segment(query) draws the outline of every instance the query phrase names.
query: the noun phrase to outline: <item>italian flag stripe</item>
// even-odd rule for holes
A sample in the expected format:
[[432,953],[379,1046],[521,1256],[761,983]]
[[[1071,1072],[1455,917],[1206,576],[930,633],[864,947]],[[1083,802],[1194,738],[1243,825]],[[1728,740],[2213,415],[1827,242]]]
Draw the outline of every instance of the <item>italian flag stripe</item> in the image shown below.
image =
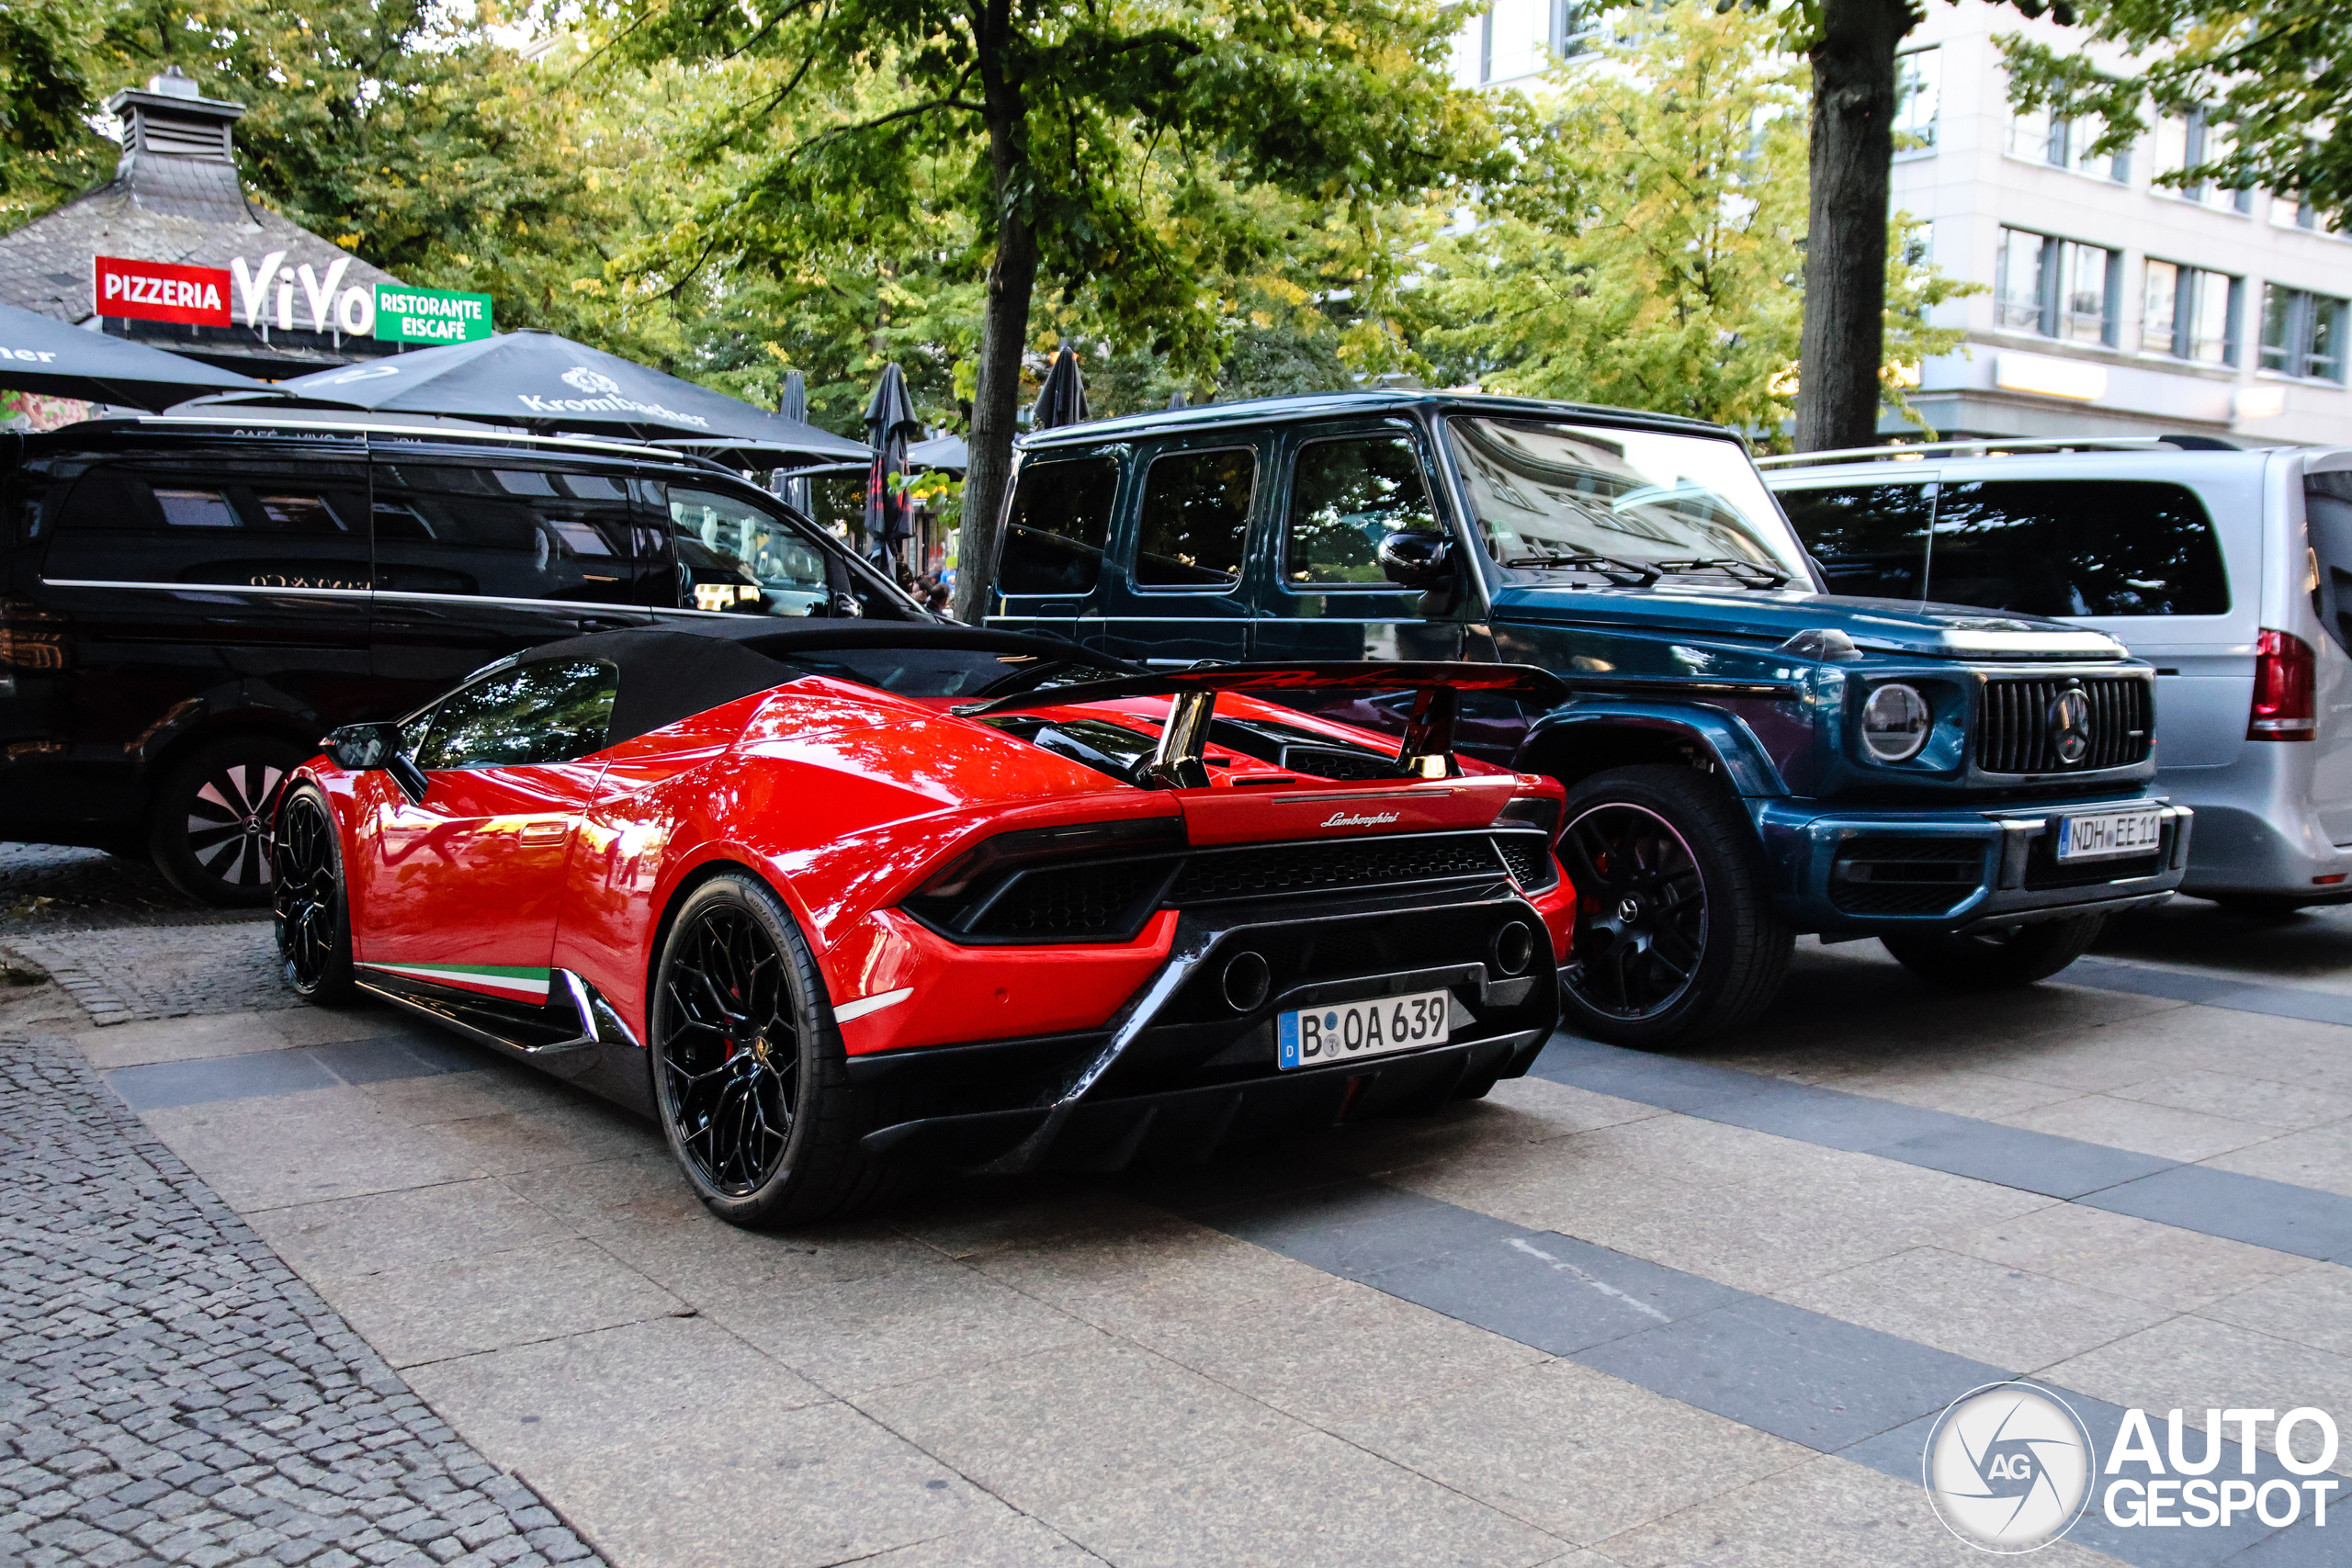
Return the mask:
[[545,968],[450,964],[421,965],[377,964],[362,967],[428,982],[544,1001],[549,990],[550,971]]

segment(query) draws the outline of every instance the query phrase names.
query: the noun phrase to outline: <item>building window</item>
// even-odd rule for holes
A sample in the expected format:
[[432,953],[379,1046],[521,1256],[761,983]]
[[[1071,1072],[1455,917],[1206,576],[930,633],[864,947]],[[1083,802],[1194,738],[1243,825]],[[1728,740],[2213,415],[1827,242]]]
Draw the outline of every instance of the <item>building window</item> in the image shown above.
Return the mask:
[[2147,261],[2142,350],[2199,363],[2235,367],[2239,362],[2237,332],[2244,286],[2242,278],[2153,259]]
[[[2104,123],[2096,119],[2075,121],[2052,118],[2045,109],[2014,112],[2009,125],[2008,154],[2015,158],[2061,168],[2113,183],[2129,184],[2132,161],[2129,151],[2094,157],[2089,151],[2104,132]],[[1897,129],[1901,130],[1901,117],[1898,109]]]
[[2345,299],[2267,284],[2263,307],[2261,369],[2289,376],[2343,383],[2346,378],[2345,340],[2347,303]]
[[[2201,107],[2184,114],[2158,116],[2154,139],[2154,173],[2160,176],[2227,158],[2234,148],[2227,129],[2209,122]],[[2154,192],[2194,203],[2221,206],[2240,213],[2250,213],[2253,209],[2253,192],[2249,187],[2225,191],[2203,182],[2177,186],[2155,185]]]
[[1996,286],[1996,318],[1997,327],[2062,340],[2111,347],[2116,344],[2116,306],[2120,290],[2120,252],[2013,229],[2001,229]]
[[1940,47],[1929,47],[1900,55],[1897,62],[1897,108],[1894,122],[1897,155],[1931,153],[1936,148],[1940,100]]

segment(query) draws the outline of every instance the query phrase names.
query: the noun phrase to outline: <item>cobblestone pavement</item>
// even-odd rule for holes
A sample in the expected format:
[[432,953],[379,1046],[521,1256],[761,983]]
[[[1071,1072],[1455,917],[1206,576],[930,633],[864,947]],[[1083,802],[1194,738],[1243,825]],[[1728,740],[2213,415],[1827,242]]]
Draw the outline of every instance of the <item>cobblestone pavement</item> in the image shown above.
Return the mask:
[[278,981],[274,934],[269,923],[248,920],[232,924],[92,930],[0,931],[0,949],[13,952],[49,974],[99,1025],[243,1010],[264,1010],[300,1006],[300,1000]]
[[85,849],[0,842],[0,963],[11,953],[52,976],[97,1025],[299,1005],[277,981],[274,940],[266,910],[220,910],[195,904],[175,891],[145,863]]
[[480,1568],[594,1562],[594,1554],[528,1487],[488,1463],[413,1393],[401,1379],[95,1077],[73,1047],[44,1040],[0,1041],[0,1562],[21,1565],[308,1564],[314,1568],[408,1563]]

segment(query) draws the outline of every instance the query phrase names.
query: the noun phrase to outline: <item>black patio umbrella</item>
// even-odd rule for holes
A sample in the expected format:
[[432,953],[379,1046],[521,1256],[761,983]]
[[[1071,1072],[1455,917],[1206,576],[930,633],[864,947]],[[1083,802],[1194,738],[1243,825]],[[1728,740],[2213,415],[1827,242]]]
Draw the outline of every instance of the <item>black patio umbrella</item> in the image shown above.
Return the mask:
[[831,459],[865,459],[863,445],[549,333],[526,331],[393,355],[363,365],[313,373],[280,384],[284,394],[309,403],[376,411],[439,414],[520,426],[536,432],[599,434],[676,446],[740,468],[787,467]]
[[[808,423],[808,401],[805,377],[797,368],[787,371],[779,398],[778,412],[781,417],[800,423]],[[772,479],[775,493],[805,515],[813,515],[813,500],[808,479],[786,477],[788,470],[779,468]]]
[[266,394],[269,384],[150,346],[112,337],[15,306],[0,304],[0,388],[65,398],[162,410],[204,392],[231,389]]
[[1057,354],[1035,406],[1032,425],[1036,430],[1049,429],[1087,421],[1090,417],[1085,391],[1076,353],[1065,346]]
[[868,441],[875,454],[868,479],[864,529],[878,559],[896,559],[899,544],[913,533],[909,505],[902,493],[894,493],[890,479],[907,471],[907,450],[910,436],[921,430],[900,369],[895,364],[886,366],[880,381],[865,411],[864,421]]

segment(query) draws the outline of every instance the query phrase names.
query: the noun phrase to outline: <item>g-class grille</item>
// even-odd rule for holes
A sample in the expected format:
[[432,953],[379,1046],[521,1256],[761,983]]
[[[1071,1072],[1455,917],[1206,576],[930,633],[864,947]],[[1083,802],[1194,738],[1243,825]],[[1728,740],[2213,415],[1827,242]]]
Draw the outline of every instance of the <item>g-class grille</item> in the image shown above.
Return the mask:
[[[2150,683],[2143,678],[2128,676],[2027,680],[1994,680],[1985,685],[1976,736],[1977,766],[1985,773],[2019,774],[2085,773],[2133,765],[2147,760],[2153,745]],[[2064,753],[2056,705],[2071,688],[2081,691],[2087,722],[2079,732],[2085,746],[2081,755],[2070,761]]]

